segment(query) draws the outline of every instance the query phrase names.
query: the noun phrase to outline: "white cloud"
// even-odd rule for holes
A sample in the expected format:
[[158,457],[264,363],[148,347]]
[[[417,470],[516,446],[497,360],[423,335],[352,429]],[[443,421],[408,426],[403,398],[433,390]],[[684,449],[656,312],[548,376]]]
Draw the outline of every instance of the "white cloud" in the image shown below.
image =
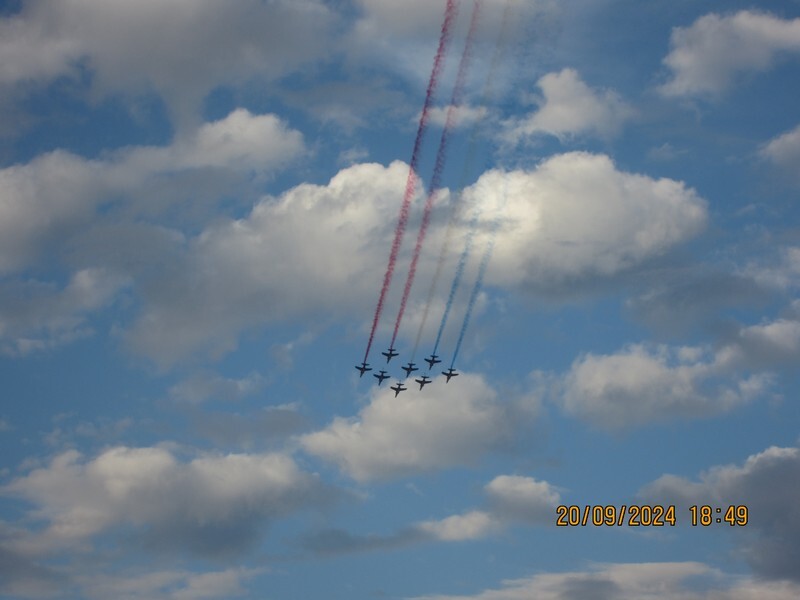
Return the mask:
[[[265,176],[288,163],[304,151],[303,137],[273,115],[255,115],[239,108],[218,121],[204,124],[192,133],[187,133],[166,147],[134,147],[123,149],[104,159],[87,160],[63,151],[57,151],[42,155],[25,165],[16,165],[0,170],[0,273],[9,273],[31,265],[46,251],[57,255],[63,243],[97,219],[96,208],[122,199],[123,211],[135,214],[155,210],[162,211],[181,202],[187,195],[203,197],[203,189],[210,184],[199,175],[205,169],[213,169],[215,178],[220,179],[220,171],[229,172],[237,179],[254,174]],[[157,198],[147,196],[142,190],[153,192],[158,191]],[[178,173],[187,174],[183,179],[174,176]]]
[[704,228],[707,220],[706,204],[693,190],[677,180],[659,179],[618,171],[609,156],[572,152],[551,158],[541,163],[534,171],[488,172],[481,177],[472,192],[492,205],[498,205],[502,196],[507,193],[507,200],[501,216],[502,222],[488,275],[489,281],[544,289],[614,275],[664,253],[672,247],[692,237]]
[[120,168],[122,172],[118,176],[124,179],[137,178],[142,174],[166,172],[188,169],[221,168],[237,171],[265,172],[285,164],[304,151],[303,137],[299,132],[291,129],[280,119],[272,114],[254,115],[245,109],[239,108],[220,120],[203,124],[194,131],[176,139],[172,145],[164,148],[154,147],[140,147],[121,152]]
[[416,524],[415,528],[437,540],[449,542],[470,540],[482,538],[497,528],[497,523],[490,514],[483,511],[475,510],[461,515],[455,515],[436,521],[427,521]]
[[380,278],[394,231],[394,218],[408,172],[407,166],[397,161],[387,168],[376,164],[359,164],[341,171],[326,185],[302,184],[284,193],[280,198],[263,198],[246,218],[218,222],[193,239],[184,253],[176,257],[162,278],[142,291],[145,302],[144,311],[127,334],[128,343],[137,351],[167,365],[201,348],[219,354],[235,347],[237,333],[243,329],[281,319],[334,312],[351,307],[365,307],[373,301],[373,283]]
[[0,273],[7,273],[29,264],[41,253],[52,245],[54,239],[90,220],[94,208],[106,190],[105,179],[102,165],[61,151],[57,151],[38,157],[26,165],[16,165],[0,169]]
[[224,7],[212,0],[179,0],[166,5],[156,2],[131,2],[113,0],[97,3],[84,0],[66,0],[54,4],[27,2],[20,13],[0,22],[0,82],[7,84],[35,81],[45,82],[62,75],[79,77],[78,63],[84,65],[92,75],[92,88],[96,95],[123,93],[143,94],[154,90],[166,100],[178,126],[198,118],[201,100],[216,86],[240,84],[252,79],[274,79],[328,54],[334,17],[323,2],[312,0],[279,0],[266,3],[248,0]]
[[[455,118],[451,126],[453,129],[472,125],[481,120],[486,118],[488,113],[487,107],[478,106],[474,107],[465,105],[461,105],[453,108]],[[436,106],[430,109],[428,115],[428,123],[442,127],[446,124],[448,111],[451,110],[449,106],[440,107]],[[414,122],[418,123],[420,116],[419,114],[414,117]]]
[[778,319],[767,323],[745,327],[741,329],[735,342],[735,347],[730,351],[740,353],[743,361],[750,365],[771,367],[783,364],[796,364],[800,359],[800,321],[791,319]]
[[754,325],[743,325],[734,331],[729,331],[716,347],[631,344],[616,352],[602,355],[587,353],[575,359],[569,371],[559,378],[549,374],[543,378],[545,390],[551,393],[566,412],[606,429],[620,429],[676,418],[698,418],[721,414],[771,393],[777,371],[794,366],[800,359],[800,313],[795,313],[797,301],[784,317]]
[[334,463],[356,480],[365,481],[404,476],[425,470],[440,469],[474,462],[489,450],[503,443],[511,435],[512,425],[507,414],[498,402],[496,393],[478,376],[463,373],[448,384],[439,378],[425,388],[424,393],[411,387],[396,398],[391,390],[381,388],[374,391],[369,405],[362,409],[357,417],[350,419],[337,417],[325,429],[300,437],[300,443],[306,451]]
[[484,489],[489,501],[492,513],[501,519],[535,523],[552,523],[555,506],[560,502],[560,494],[552,485],[545,481],[539,481],[531,477],[502,475],[493,479]]
[[782,54],[800,54],[800,18],[785,20],[768,13],[749,11],[741,11],[730,15],[708,14],[695,21],[691,26],[674,28],[671,37],[671,50],[662,62],[672,71],[672,79],[659,89],[666,96],[717,95],[731,87],[740,74],[759,72],[769,69]]
[[760,148],[759,152],[762,158],[769,160],[778,166],[787,170],[792,174],[796,174],[800,165],[800,124],[797,127],[774,138]]
[[735,347],[726,348],[715,354],[704,348],[671,348],[666,346],[648,347],[641,345],[630,345],[618,353],[607,355],[586,354],[575,360],[570,370],[555,387],[559,402],[567,413],[584,419],[599,427],[607,429],[620,429],[675,418],[697,418],[726,412],[764,394],[773,380],[766,374],[756,374],[748,377],[735,371],[741,364],[741,356]]
[[412,600],[528,600],[532,598],[539,600],[560,600],[590,598],[600,600],[642,600],[667,598],[685,600],[747,600],[755,598],[767,600],[792,600],[800,591],[800,586],[786,582],[766,582],[735,577],[727,577],[705,564],[695,562],[599,564],[589,570],[557,573],[541,573],[528,578],[503,581],[502,588],[485,590],[474,595],[425,595]]
[[542,92],[538,110],[524,118],[514,120],[506,123],[506,130],[503,135],[506,140],[512,143],[538,135],[552,135],[563,141],[574,136],[589,135],[603,137],[608,137],[618,132],[622,125],[633,116],[633,110],[612,90],[597,90],[591,88],[581,80],[579,74],[573,69],[566,68],[556,73],[550,73],[540,78],[537,84]]
[[[137,282],[138,273],[171,265],[183,239],[181,232],[140,224],[125,224],[126,219],[150,213],[201,213],[204,196],[211,194],[213,205],[223,194],[224,186],[239,185],[253,177],[264,178],[305,151],[302,136],[272,115],[255,115],[239,108],[221,120],[209,123],[163,147],[130,147],[91,161],[60,150],[45,154],[24,165],[13,165],[0,171],[0,274],[12,274],[40,263],[42,256],[68,257],[79,266],[65,287],[44,281],[7,279],[0,286],[0,352],[20,355],[63,344],[92,332],[86,324],[88,314],[110,304],[121,289]],[[97,213],[102,207],[114,216],[104,217]]]
[[698,482],[671,475],[665,475],[647,486],[640,493],[641,497],[654,498],[665,504],[674,503],[684,507],[695,504],[719,507],[746,505],[748,509],[747,532],[752,535],[738,537],[736,542],[757,574],[766,578],[800,580],[796,566],[800,560],[800,513],[797,509],[800,492],[800,449],[771,447],[762,452],[751,456],[741,466],[733,465],[715,467],[700,474]]
[[114,447],[87,461],[75,451],[68,451],[54,458],[51,463],[16,479],[2,488],[3,495],[24,498],[36,507],[29,515],[47,526],[19,540],[20,547],[32,552],[50,552],[65,548],[122,525],[135,527],[149,544],[158,549],[178,549],[206,555],[222,555],[241,551],[257,541],[268,521],[324,502],[321,495],[323,487],[315,477],[300,470],[290,457],[279,454],[252,454],[206,455],[181,463],[172,452],[162,447],[136,448]]

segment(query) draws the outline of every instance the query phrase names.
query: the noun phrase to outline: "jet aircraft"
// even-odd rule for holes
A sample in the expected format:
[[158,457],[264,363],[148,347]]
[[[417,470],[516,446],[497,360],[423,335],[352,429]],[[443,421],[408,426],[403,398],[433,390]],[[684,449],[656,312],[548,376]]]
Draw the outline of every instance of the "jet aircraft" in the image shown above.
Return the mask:
[[390,378],[386,371],[382,370],[378,373],[372,376],[378,379],[378,383],[379,387],[381,385],[383,380]]
[[400,367],[407,372],[407,378],[414,371],[418,370],[418,369],[415,365],[415,363],[409,362],[407,366]]
[[363,375],[366,371],[370,371],[372,370],[366,362],[364,362],[360,365],[356,365],[355,368],[360,371],[360,377],[363,377]]
[[391,359],[393,357],[398,356],[398,353],[394,348],[390,347],[386,352],[382,352],[382,353],[387,359],[387,364]]
[[438,358],[436,354],[432,354],[429,358],[424,359],[429,365],[429,369],[432,369],[434,365],[441,362],[442,361]]
[[395,386],[392,386],[389,388],[396,392],[395,393],[395,397],[397,397],[401,391],[405,391],[407,388],[403,386],[402,382],[398,381]]
[[420,390],[427,384],[432,382],[431,378],[430,380],[426,375],[424,375],[419,379],[415,379],[415,380],[420,386]]
[[458,374],[452,367],[446,371],[441,372],[447,377],[447,381],[445,382],[449,383],[449,380],[453,377],[458,376]]

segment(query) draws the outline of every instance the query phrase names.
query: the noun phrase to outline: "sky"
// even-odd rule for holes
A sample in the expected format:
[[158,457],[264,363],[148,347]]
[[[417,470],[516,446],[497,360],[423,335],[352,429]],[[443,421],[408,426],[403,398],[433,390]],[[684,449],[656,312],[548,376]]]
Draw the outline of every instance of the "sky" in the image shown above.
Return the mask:
[[[44,1],[0,1],[0,598],[152,600],[325,598],[418,600],[789,599],[800,597],[800,106],[800,3],[796,0],[527,0],[449,0],[434,0]],[[673,507],[675,525],[592,524],[594,506],[620,515],[624,507]],[[589,515],[588,524],[556,525],[561,505]],[[711,524],[692,524],[691,506],[711,506]],[[729,506],[746,508],[747,524],[722,519]],[[393,278],[385,277],[394,242],[398,244]],[[409,208],[403,238],[396,238],[405,200]],[[442,363],[429,370],[423,359],[435,349]],[[396,326],[396,359],[384,360]],[[357,371],[374,330],[363,378]],[[410,361],[420,368],[407,379],[400,367]],[[459,374],[447,383],[440,372],[452,365]],[[380,314],[375,315],[384,282],[389,282]],[[418,244],[415,278],[408,278]]]

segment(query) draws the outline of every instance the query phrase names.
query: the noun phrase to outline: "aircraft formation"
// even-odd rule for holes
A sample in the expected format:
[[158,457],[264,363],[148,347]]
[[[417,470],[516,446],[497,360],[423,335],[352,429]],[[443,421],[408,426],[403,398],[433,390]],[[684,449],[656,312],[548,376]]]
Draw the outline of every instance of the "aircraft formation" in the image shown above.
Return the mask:
[[[435,353],[424,359],[428,364],[428,374],[423,374],[419,377],[413,380],[418,384],[421,391],[425,386],[433,381],[429,376],[431,369],[437,364],[442,362]],[[404,380],[408,379],[412,373],[420,369],[414,363],[410,361],[407,365],[401,366],[401,369],[406,373]],[[386,379],[391,377],[386,370],[380,370],[372,375],[377,379],[379,387]],[[408,389],[398,377],[397,383],[389,388],[395,392],[395,398],[399,393]],[[365,373],[373,369],[365,361],[355,367],[360,373],[359,377],[363,377]],[[453,377],[459,376],[453,367],[441,372],[446,378],[446,384]],[[393,348],[389,348],[386,352],[381,353],[387,357],[387,364],[394,357],[400,355]]]
[[[444,19],[441,27],[439,43],[434,59],[409,165],[409,172],[395,233],[363,360],[356,368],[362,376],[372,370],[368,361],[373,342],[392,280],[410,213],[410,206],[419,186],[419,156],[439,78],[443,68],[455,21],[461,0],[446,0]],[[422,186],[426,191],[426,200],[389,347],[382,354],[388,363],[399,354],[395,344],[416,273],[417,266],[432,214],[432,206],[441,187],[442,171],[446,161],[448,141],[462,100],[473,43],[480,19],[483,0],[472,0],[472,10],[469,28],[466,37],[435,160],[433,173],[427,187],[422,181]],[[400,367],[406,374],[389,388],[397,395],[408,389],[403,383],[421,369],[413,362],[417,351],[442,268],[448,253],[453,225],[459,212],[462,193],[451,194],[452,212],[424,308],[424,312],[408,364]],[[451,286],[432,352],[424,361],[428,364],[427,372],[414,380],[421,390],[432,381],[434,366],[442,362],[437,353],[447,321],[469,257],[480,211],[479,206],[475,211]],[[483,279],[492,249],[499,219],[496,218],[472,291],[449,368],[441,371],[447,382],[459,375],[454,367]],[[488,104],[493,85],[493,77],[502,53],[504,34],[510,20],[511,1],[507,0],[501,28],[485,85],[482,102],[484,107]],[[473,124],[459,191],[465,187],[475,149],[480,119]],[[379,386],[390,376],[385,369],[373,374]]]

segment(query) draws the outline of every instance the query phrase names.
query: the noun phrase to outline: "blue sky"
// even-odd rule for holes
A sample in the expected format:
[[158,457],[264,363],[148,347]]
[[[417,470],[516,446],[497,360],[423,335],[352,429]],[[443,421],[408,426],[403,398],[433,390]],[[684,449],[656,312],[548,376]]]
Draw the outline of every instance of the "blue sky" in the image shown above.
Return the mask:
[[[144,2],[65,0],[0,2],[0,594],[4,598],[174,599],[229,598],[558,599],[645,598],[789,600],[800,596],[800,378],[800,178],[800,2],[517,0],[492,0],[483,0],[467,77],[418,269],[396,345],[400,356],[387,365],[379,354],[389,343],[426,197],[419,187],[369,362],[398,379],[411,355],[453,203],[462,200],[415,361],[430,353],[460,253],[477,210],[474,245],[440,345],[443,367],[451,361],[483,250],[493,241],[493,253],[455,364],[460,376],[399,394],[352,369],[362,360],[403,197],[412,151],[446,3],[427,0],[273,0]],[[675,505],[675,527],[556,527],[557,505]],[[418,176],[428,183],[474,1],[461,0],[420,156]],[[689,505],[748,506],[747,526],[691,526]]]

